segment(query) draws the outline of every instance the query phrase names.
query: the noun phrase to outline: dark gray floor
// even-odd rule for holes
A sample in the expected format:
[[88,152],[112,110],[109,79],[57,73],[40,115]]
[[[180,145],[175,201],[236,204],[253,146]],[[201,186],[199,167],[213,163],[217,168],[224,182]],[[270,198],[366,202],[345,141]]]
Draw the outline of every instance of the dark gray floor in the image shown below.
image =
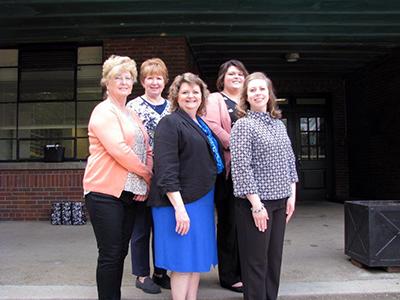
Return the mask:
[[[288,226],[285,240],[280,299],[400,299],[400,274],[377,269],[361,269],[352,265],[344,253],[344,232],[343,205],[334,203],[322,202],[298,204],[295,216]],[[10,222],[0,222],[0,299],[96,299],[95,272],[97,249],[90,224],[82,226],[54,226],[46,222]],[[215,270],[202,275],[199,299],[241,299],[241,295],[219,288],[217,281],[217,274]],[[123,299],[170,299],[170,291],[165,291],[160,295],[148,295],[133,287],[133,278],[130,274],[130,257],[126,260],[123,284]]]

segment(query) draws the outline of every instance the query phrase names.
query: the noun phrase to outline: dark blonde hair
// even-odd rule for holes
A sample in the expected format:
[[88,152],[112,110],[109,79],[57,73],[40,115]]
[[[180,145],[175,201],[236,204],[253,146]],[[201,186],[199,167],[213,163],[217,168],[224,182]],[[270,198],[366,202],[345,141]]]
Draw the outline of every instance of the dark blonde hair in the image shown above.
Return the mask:
[[125,72],[129,72],[131,74],[134,84],[137,79],[137,71],[136,64],[134,60],[127,56],[123,56],[111,55],[103,64],[102,72],[101,87],[106,88],[107,81],[118,74]]
[[241,97],[239,103],[237,107],[237,116],[240,118],[246,115],[248,110],[250,110],[250,105],[248,101],[247,91],[249,83],[253,80],[260,79],[266,81],[269,93],[269,99],[267,105],[267,112],[269,112],[272,118],[280,119],[282,115],[281,110],[278,109],[276,98],[272,82],[264,73],[260,72],[254,72],[246,77],[244,83]]
[[150,58],[152,59],[148,59],[141,64],[140,71],[140,78],[141,84],[147,76],[156,75],[160,75],[164,78],[164,82],[166,85],[169,79],[168,74],[168,70],[164,62],[164,61],[159,58]]
[[237,68],[243,73],[244,77],[248,76],[249,73],[241,61],[233,59],[227,61],[220,66],[216,83],[217,90],[220,92],[224,90],[224,82],[225,76],[229,68],[229,67],[233,66]]
[[171,103],[170,112],[176,111],[179,107],[178,100],[179,95],[179,91],[183,83],[186,83],[192,86],[195,85],[199,86],[202,94],[201,99],[201,103],[197,111],[197,115],[204,115],[205,111],[206,100],[209,94],[207,87],[203,80],[201,80],[199,76],[189,72],[176,76],[169,89],[168,99]]

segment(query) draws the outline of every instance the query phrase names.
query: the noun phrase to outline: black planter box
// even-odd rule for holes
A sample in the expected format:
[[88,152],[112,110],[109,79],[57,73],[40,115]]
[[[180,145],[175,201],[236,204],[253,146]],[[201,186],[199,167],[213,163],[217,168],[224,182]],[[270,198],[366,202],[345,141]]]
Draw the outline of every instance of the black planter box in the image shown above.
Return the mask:
[[60,162],[64,161],[64,156],[65,148],[60,145],[56,144],[57,145],[48,145],[44,146],[44,161],[47,162]]
[[353,259],[367,266],[374,267],[387,267],[400,266],[400,201],[386,200],[378,200],[374,201],[351,201],[345,202],[345,254],[349,256]]

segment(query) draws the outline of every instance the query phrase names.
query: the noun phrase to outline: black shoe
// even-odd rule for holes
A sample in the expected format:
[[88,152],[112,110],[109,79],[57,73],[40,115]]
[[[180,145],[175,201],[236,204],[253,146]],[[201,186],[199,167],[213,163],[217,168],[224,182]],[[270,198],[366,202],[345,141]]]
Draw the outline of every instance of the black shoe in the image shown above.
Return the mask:
[[165,289],[171,289],[170,278],[167,274],[157,275],[155,274],[154,273],[152,278],[154,283],[161,287]]
[[222,287],[230,290],[234,292],[241,293],[243,293],[243,286],[237,287],[235,287],[231,285],[221,285]]
[[152,294],[156,294],[161,293],[161,290],[159,286],[153,282],[153,280],[148,276],[144,278],[143,284],[139,279],[139,277],[136,278],[136,284],[135,284],[137,288],[142,289],[145,293]]

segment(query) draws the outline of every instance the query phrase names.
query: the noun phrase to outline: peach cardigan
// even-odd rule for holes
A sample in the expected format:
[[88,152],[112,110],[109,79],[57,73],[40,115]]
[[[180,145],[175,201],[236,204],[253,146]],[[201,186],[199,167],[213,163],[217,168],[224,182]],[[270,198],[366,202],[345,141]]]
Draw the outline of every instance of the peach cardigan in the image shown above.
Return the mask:
[[226,171],[227,177],[230,171],[230,165],[231,157],[229,147],[230,143],[231,123],[231,119],[226,105],[222,95],[218,92],[209,95],[206,106],[206,114],[204,117],[204,119],[210,128],[219,139],[223,147]]
[[118,198],[123,190],[128,172],[135,173],[140,176],[151,176],[151,172],[153,163],[151,149],[149,145],[147,132],[138,116],[132,111],[130,111],[135,122],[137,122],[145,137],[146,151],[146,162],[144,165],[131,148],[135,143],[133,125],[125,114],[119,109],[109,100],[104,100],[95,107],[91,115],[88,126],[89,144],[89,155],[83,181],[83,187],[85,191],[97,192],[112,195]]

